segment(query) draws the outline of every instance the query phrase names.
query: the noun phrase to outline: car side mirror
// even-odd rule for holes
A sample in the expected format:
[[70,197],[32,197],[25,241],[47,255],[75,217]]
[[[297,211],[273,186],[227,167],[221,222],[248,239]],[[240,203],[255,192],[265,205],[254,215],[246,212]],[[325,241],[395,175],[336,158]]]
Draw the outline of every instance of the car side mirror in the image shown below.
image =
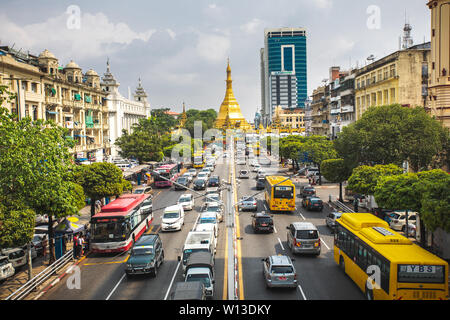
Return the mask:
[[285,228],[289,230],[290,229],[289,226],[285,226],[287,227]]
[[177,259],[179,263],[181,260],[181,256],[178,256]]
[[215,280],[212,280],[211,283],[214,284],[215,284]]

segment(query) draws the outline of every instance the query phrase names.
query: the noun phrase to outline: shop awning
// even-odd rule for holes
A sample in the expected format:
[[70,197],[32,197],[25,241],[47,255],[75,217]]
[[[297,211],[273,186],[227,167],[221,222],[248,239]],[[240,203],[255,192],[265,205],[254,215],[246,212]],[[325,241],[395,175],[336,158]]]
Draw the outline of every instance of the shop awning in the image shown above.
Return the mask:
[[80,101],[81,99],[81,95],[80,94],[76,94],[75,93],[74,98],[76,101]]
[[46,112],[50,114],[54,114],[56,115],[59,113],[56,111],[52,111],[46,110]]

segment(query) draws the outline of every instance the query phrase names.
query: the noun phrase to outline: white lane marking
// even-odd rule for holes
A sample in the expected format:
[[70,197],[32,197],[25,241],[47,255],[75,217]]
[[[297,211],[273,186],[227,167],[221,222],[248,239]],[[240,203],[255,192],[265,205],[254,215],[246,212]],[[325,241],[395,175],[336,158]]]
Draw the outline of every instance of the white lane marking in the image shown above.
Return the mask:
[[109,300],[112,295],[120,284],[125,277],[126,275],[126,273],[125,273],[116,285],[111,292],[107,297],[106,300]]
[[167,298],[171,289],[172,285],[176,275],[181,263],[181,260],[178,264],[173,276],[169,285],[169,287],[166,294],[164,298],[164,300],[167,300]]
[[304,219],[302,220],[306,220],[304,216],[303,216],[301,212],[299,212],[299,215]]
[[281,238],[277,238],[279,243],[280,243],[280,245],[283,251],[285,250],[280,239]]
[[274,228],[274,232],[277,233],[277,230],[275,226],[272,228]]
[[298,289],[299,288],[304,300],[307,300],[305,295],[300,285],[298,285]]
[[325,245],[328,250],[330,250],[330,249],[326,243],[321,237],[320,239],[322,244],[323,243]]

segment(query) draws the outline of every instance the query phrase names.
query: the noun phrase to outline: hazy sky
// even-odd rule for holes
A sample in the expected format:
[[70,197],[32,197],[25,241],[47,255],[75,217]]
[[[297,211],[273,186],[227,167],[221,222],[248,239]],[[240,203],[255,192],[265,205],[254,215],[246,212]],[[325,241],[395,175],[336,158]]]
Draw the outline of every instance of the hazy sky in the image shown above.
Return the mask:
[[245,117],[252,121],[256,110],[261,106],[259,49],[264,46],[264,28],[285,27],[303,27],[307,29],[308,95],[328,76],[330,66],[339,65],[344,69],[364,65],[367,57],[372,54],[378,59],[399,49],[399,42],[406,16],[411,25],[414,44],[430,40],[430,13],[425,0],[202,0],[91,1],[48,1],[2,0],[0,14],[0,45],[8,45],[37,55],[45,49],[52,51],[64,66],[72,59],[86,72],[91,67],[102,76],[106,69],[106,61],[109,56],[112,72],[121,84],[119,90],[124,96],[128,97],[128,86],[133,93],[140,76],[153,108],[168,107],[175,111],[181,111],[183,100],[188,108],[219,108],[225,94],[226,62],[229,56],[232,70],[233,89]]

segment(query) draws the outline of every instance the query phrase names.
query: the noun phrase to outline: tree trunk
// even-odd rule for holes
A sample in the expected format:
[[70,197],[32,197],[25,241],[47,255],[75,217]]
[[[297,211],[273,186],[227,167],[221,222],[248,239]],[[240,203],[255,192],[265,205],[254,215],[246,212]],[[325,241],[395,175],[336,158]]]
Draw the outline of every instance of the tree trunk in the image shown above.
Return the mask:
[[93,217],[94,216],[96,212],[96,208],[95,203],[97,199],[95,199],[91,198],[91,217]]
[[322,183],[321,178],[321,173],[320,164],[317,164],[318,168],[319,178],[318,182],[319,180],[319,184],[321,187]]
[[342,182],[340,182],[339,185],[339,201],[343,203],[342,190]]
[[56,261],[55,251],[54,242],[53,222],[53,216],[49,214],[48,217],[48,237],[49,257],[49,264],[51,264]]

